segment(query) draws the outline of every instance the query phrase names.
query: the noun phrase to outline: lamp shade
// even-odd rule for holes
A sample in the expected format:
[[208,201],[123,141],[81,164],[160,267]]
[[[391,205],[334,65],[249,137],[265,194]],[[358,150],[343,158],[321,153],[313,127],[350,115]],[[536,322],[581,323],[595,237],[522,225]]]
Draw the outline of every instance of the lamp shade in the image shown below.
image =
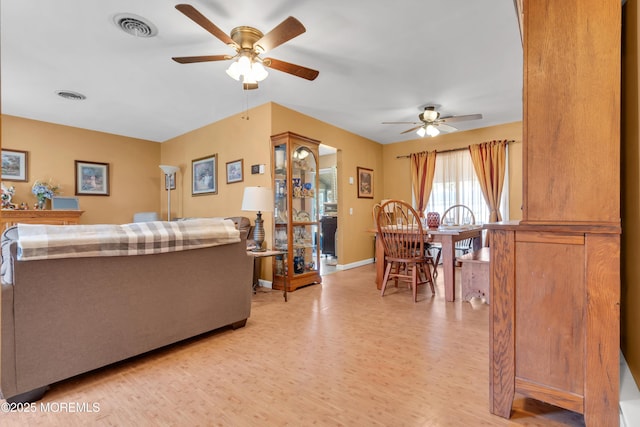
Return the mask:
[[178,170],[179,172],[179,167],[175,166],[165,165],[159,165],[159,166],[163,171],[165,174],[170,175],[176,173]]
[[268,212],[273,211],[274,205],[274,197],[272,189],[264,187],[245,187],[241,209],[244,211],[255,211]]

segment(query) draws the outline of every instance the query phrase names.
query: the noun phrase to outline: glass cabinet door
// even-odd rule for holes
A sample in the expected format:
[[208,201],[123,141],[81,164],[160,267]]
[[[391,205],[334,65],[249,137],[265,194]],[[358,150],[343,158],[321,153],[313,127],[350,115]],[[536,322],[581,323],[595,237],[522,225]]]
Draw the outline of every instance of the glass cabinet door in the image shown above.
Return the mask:
[[287,183],[287,148],[286,143],[274,146],[274,215],[275,228],[274,243],[274,249],[279,250],[287,250],[288,244],[288,197],[289,193]]
[[307,273],[318,269],[317,260],[317,246],[318,230],[316,174],[317,159],[312,150],[305,146],[299,146],[292,152],[292,202],[293,246],[294,250],[293,269],[294,275]]

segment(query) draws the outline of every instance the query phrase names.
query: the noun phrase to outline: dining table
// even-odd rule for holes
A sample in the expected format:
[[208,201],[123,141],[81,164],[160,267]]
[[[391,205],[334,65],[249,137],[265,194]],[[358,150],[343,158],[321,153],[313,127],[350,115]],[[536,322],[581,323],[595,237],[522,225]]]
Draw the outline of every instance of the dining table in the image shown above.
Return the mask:
[[[455,243],[459,241],[471,238],[473,242],[472,247],[474,251],[482,248],[482,225],[462,225],[460,226],[442,226],[438,228],[424,228],[423,233],[424,239],[426,243],[441,243],[441,251],[442,267],[444,279],[445,300],[450,302],[455,301],[455,264],[456,254]],[[379,230],[370,230],[376,233],[375,246],[376,280],[376,287],[381,290],[386,264],[382,239],[377,236]]]

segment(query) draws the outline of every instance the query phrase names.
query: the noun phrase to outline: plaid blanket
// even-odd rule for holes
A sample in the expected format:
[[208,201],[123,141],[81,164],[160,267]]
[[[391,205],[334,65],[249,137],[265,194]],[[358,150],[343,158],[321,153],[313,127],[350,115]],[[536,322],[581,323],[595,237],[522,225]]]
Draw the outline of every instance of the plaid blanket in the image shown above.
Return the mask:
[[220,218],[199,218],[189,220],[169,222],[163,221],[144,222],[119,225],[102,224],[98,225],[67,225],[63,226],[49,225],[18,224],[18,236],[17,259],[21,261],[59,258],[142,255],[179,251],[234,243],[241,241],[239,232],[235,227],[233,221]]

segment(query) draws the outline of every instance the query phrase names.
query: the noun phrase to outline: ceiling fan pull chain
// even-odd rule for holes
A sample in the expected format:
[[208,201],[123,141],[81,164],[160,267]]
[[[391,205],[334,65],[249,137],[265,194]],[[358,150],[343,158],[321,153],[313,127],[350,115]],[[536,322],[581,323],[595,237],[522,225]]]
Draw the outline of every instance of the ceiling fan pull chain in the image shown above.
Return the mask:
[[249,95],[249,91],[244,90],[241,92],[243,92],[245,96],[244,100],[244,104],[243,108],[244,110],[244,114],[240,117],[245,120],[249,120],[249,103],[248,99]]

